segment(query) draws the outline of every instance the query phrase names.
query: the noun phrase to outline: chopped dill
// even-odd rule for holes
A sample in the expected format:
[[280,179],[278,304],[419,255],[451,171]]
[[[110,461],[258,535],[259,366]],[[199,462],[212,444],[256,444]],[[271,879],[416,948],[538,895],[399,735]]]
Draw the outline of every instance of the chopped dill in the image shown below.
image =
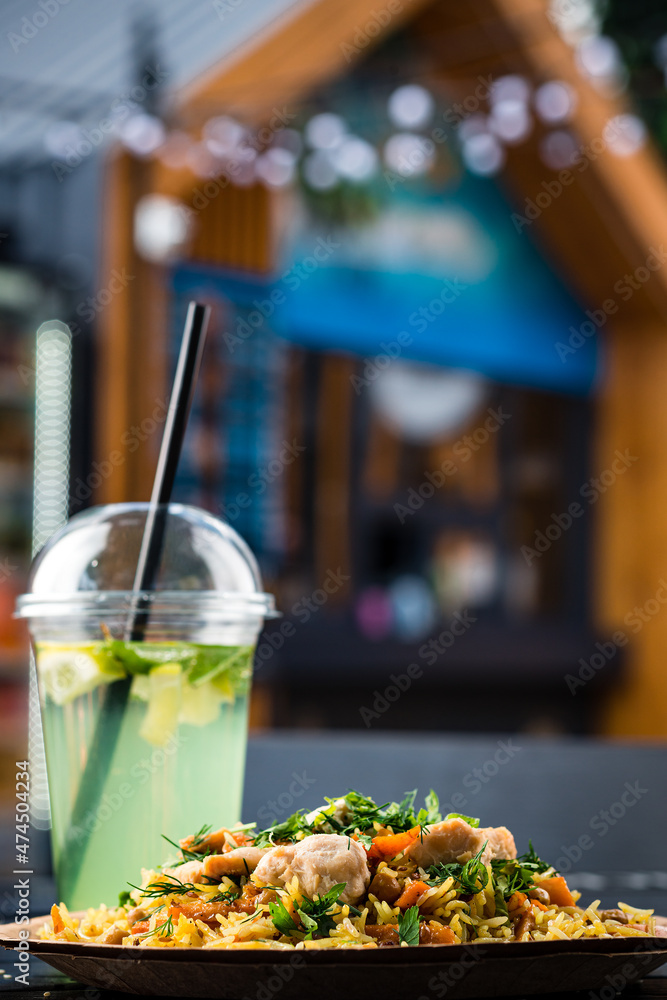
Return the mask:
[[481,859],[488,842],[485,842],[477,854],[468,860],[464,865],[456,862],[431,865],[426,869],[428,885],[441,885],[451,877],[458,883],[462,892],[468,894],[476,894],[482,891],[488,885],[489,875],[486,867]]
[[132,889],[138,889],[145,898],[159,898],[162,896],[171,894],[176,895],[184,895],[188,893],[201,891],[192,883],[186,882],[182,882],[173,876],[165,876],[163,881],[157,881],[150,883],[145,889],[128,882]]
[[171,936],[174,931],[172,916],[169,915],[166,921],[153,929],[153,930],[141,933],[136,937],[143,939],[147,938],[156,934],[160,936]]
[[[426,796],[425,807],[415,812],[416,790],[408,791],[401,802],[387,802],[380,804],[355,790],[350,790],[342,799],[344,807],[341,811],[335,808],[337,798],[326,798],[327,804],[309,820],[303,810],[299,810],[285,820],[257,832],[254,837],[254,844],[259,847],[269,846],[278,841],[295,841],[301,837],[320,832],[330,832],[349,837],[354,834],[364,846],[369,847],[378,827],[389,828],[395,833],[405,832],[418,826],[423,829],[442,820],[437,793],[432,791]],[[479,821],[470,819],[471,825],[478,825]]]
[[214,902],[230,902],[230,903],[239,898],[241,892],[237,891],[229,890],[220,892],[207,899],[207,902],[213,903]]
[[211,824],[204,825],[193,835],[193,839],[192,846],[193,848],[199,846],[206,839],[206,835],[210,832],[212,828]]
[[178,844],[165,835],[163,833],[162,838],[173,847],[174,847],[183,855],[183,860],[174,863],[169,867],[175,867],[179,866],[187,861],[200,861],[205,857],[211,854],[211,850],[207,849],[203,852],[195,852],[187,848],[183,848]]

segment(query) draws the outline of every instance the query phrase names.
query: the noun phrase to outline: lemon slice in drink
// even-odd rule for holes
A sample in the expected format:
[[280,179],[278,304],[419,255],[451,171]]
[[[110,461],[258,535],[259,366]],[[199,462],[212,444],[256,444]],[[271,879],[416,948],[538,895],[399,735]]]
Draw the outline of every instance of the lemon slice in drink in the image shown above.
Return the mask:
[[148,706],[139,731],[140,736],[152,745],[159,747],[166,744],[177,728],[182,699],[182,673],[179,663],[166,663],[152,669],[148,676]]
[[39,643],[36,650],[36,660],[38,673],[47,695],[57,704],[62,706],[71,702],[80,695],[90,692],[99,685],[125,676],[124,669],[96,644],[88,646],[66,646],[58,644]]
[[201,727],[209,724],[217,719],[220,713],[221,697],[211,682],[195,686],[185,683],[183,689],[182,706],[179,718],[182,722]]
[[221,702],[225,702],[231,704],[235,701],[237,694],[229,673],[222,673],[214,678],[212,681],[208,682],[216,693],[218,698]]
[[148,701],[150,693],[150,680],[148,674],[137,674],[133,676],[130,692],[130,697],[144,701]]

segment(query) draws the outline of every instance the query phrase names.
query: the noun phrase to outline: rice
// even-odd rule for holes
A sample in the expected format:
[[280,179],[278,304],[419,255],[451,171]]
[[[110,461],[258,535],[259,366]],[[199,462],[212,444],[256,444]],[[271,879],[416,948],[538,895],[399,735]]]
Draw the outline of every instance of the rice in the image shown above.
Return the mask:
[[[288,937],[275,926],[268,904],[259,904],[256,913],[230,912],[205,920],[177,913],[183,902],[183,895],[167,894],[153,898],[143,896],[142,890],[134,890],[131,903],[123,907],[90,909],[80,918],[72,917],[63,903],[52,909],[52,917],[41,930],[41,938],[54,940],[119,943],[128,947],[300,950],[349,948],[376,949],[379,941],[366,932],[366,924],[396,925],[402,910],[369,893],[366,905],[361,908],[335,903],[330,911],[333,924],[329,936],[307,941],[305,932]],[[638,909],[619,902],[619,909],[632,920],[632,925],[601,918],[598,899],[587,906],[538,908],[532,900],[524,899],[511,912],[532,917],[532,927],[524,940],[578,940],[582,938],[645,937],[654,932],[652,911]],[[514,924],[505,914],[496,914],[496,901],[492,894],[482,892],[465,897],[454,888],[452,878],[440,885],[431,887],[419,897],[421,913],[434,925],[450,928],[458,943],[514,940]],[[287,912],[294,915],[304,898],[296,875],[278,894]],[[133,934],[126,915],[132,906],[150,907],[147,931]],[[221,885],[197,885],[198,897],[203,905],[221,891]],[[154,871],[146,874],[144,889],[160,878]],[[171,933],[160,931],[173,913]],[[423,870],[415,869],[414,876],[425,876]],[[396,875],[395,870],[386,868],[387,872]]]
[[[181,859],[161,870],[142,870],[141,885],[123,896],[122,906],[90,909],[83,915],[71,916],[64,904],[55,905],[39,936],[49,940],[114,944],[126,947],[276,950],[375,949],[389,945],[446,944],[643,937],[655,935],[654,912],[619,903],[618,911],[601,909],[599,899],[584,907],[556,871],[538,858],[532,848],[518,859],[512,835],[505,827],[478,830],[479,821],[453,814],[439,821],[437,795],[429,793],[426,810],[413,811],[414,792],[402,802],[378,807],[372,800],[352,791],[312,814],[296,815],[264,832],[247,834],[248,826],[208,833],[209,827],[182,841]],[[453,833],[475,845],[468,851],[458,848],[451,863],[439,847],[433,864],[433,841]],[[232,852],[249,844],[257,857],[256,871]],[[311,864],[305,868],[287,860],[307,855]],[[304,845],[304,839],[319,832],[325,834]],[[496,853],[485,850],[492,834]],[[243,875],[218,874],[243,870]]]

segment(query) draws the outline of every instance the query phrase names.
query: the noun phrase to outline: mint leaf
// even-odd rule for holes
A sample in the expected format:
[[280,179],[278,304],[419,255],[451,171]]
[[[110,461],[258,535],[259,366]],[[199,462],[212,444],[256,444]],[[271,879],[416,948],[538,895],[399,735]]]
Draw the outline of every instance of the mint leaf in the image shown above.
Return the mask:
[[229,672],[232,683],[242,681],[251,670],[254,649],[250,646],[224,647],[214,647],[198,646],[194,655],[189,661],[188,678],[189,683],[195,685],[209,681],[224,673]]

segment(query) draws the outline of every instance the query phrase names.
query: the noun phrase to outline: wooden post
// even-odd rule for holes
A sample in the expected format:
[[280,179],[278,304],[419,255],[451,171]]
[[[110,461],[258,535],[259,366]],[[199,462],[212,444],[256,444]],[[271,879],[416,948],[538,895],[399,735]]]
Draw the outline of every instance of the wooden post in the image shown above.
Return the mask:
[[[320,587],[330,571],[350,575],[350,530],[349,519],[352,401],[352,389],[350,378],[354,371],[355,362],[347,357],[334,356],[324,359],[318,414],[318,448],[316,482],[316,521],[315,548],[316,584]],[[337,603],[347,595],[350,585],[342,585],[332,597],[332,603]]]
[[595,597],[598,628],[605,636],[628,637],[621,650],[625,666],[624,675],[607,700],[601,719],[603,731],[613,736],[667,737],[667,726],[667,466],[667,333],[659,324],[616,328],[608,336],[608,375],[600,397],[595,466],[597,472],[609,467],[620,452],[629,466],[601,496],[595,512],[597,527]]
[[96,379],[97,413],[95,460],[102,480],[94,492],[98,503],[148,499],[168,401],[168,339],[165,277],[161,268],[146,262],[135,251],[133,233],[135,207],[140,198],[151,190],[151,167],[122,151],[113,154],[107,168],[103,234],[103,262],[99,287],[108,291],[108,303],[102,306],[97,316]]

